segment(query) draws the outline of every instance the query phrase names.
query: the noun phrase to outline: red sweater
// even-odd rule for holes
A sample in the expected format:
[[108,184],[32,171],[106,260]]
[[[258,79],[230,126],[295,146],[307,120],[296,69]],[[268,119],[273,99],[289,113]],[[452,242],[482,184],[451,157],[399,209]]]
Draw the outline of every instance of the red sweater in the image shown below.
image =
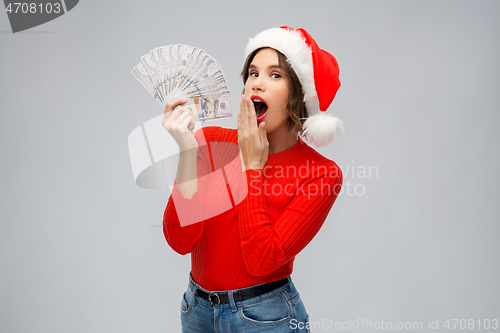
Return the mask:
[[205,289],[212,291],[233,290],[282,279],[292,273],[295,256],[312,240],[323,224],[341,188],[342,176],[340,168],[332,161],[322,156],[300,139],[295,145],[282,152],[270,154],[263,169],[254,169],[243,172],[237,144],[237,130],[218,127],[205,127],[195,133],[199,146],[198,153],[198,191],[190,198],[184,198],[175,183],[164,214],[163,229],[166,240],[173,250],[181,254],[191,253],[191,274],[194,280]]

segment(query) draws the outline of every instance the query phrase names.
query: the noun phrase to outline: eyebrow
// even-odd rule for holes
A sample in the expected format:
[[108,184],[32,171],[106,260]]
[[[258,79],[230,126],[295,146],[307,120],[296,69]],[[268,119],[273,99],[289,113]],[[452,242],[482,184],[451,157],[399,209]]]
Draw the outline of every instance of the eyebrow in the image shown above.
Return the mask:
[[[280,69],[282,68],[278,65],[271,65],[266,68],[270,69]],[[251,64],[249,65],[249,69],[257,69],[257,67],[255,65]]]

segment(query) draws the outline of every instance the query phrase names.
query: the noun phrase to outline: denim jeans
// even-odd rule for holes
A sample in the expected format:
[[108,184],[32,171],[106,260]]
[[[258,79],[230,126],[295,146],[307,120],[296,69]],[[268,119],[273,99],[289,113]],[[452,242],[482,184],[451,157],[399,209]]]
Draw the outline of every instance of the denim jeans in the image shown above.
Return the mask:
[[196,290],[200,289],[208,293],[211,292],[202,288],[194,282],[190,275],[190,282],[181,302],[181,321],[183,333],[211,333],[244,332],[252,333],[275,332],[297,333],[310,332],[306,328],[308,321],[308,315],[297,290],[292,282],[291,277],[288,277],[288,283],[269,292],[249,299],[235,302],[232,294],[239,290],[217,292],[217,294],[228,294],[230,302],[213,305],[208,301],[196,295]]

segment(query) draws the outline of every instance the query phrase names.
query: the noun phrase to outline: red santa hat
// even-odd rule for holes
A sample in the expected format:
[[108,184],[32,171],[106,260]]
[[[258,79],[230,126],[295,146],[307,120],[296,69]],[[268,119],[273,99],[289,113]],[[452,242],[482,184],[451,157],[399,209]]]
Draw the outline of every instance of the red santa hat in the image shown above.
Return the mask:
[[295,29],[285,26],[262,31],[253,38],[250,38],[245,51],[245,58],[258,48],[269,47],[279,51],[287,57],[288,61],[300,80],[304,96],[304,100],[307,111],[308,117],[303,126],[303,134],[308,141],[313,143],[318,147],[332,143],[343,130],[343,122],[339,119],[326,113],[340,86],[338,64],[333,55],[319,48],[317,44],[307,31],[301,28]]

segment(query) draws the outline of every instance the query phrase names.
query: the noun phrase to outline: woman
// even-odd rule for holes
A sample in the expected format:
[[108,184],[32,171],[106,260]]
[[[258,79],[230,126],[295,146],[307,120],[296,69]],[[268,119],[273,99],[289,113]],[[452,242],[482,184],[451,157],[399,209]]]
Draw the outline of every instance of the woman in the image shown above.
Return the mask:
[[179,145],[180,153],[177,175],[164,215],[164,234],[169,245],[180,254],[191,253],[191,270],[189,286],[182,299],[181,316],[183,332],[308,332],[308,316],[299,294],[291,280],[294,258],[313,238],[322,226],[340,190],[343,177],[338,166],[309,147],[297,134],[301,133],[310,141],[319,146],[332,142],[342,128],[340,120],[324,113],[333,99],[340,84],[338,77],[338,66],[334,57],[320,48],[305,30],[282,27],[263,31],[250,41],[246,50],[247,56],[242,75],[245,86],[238,116],[238,130],[215,127],[205,127],[193,134],[194,118],[182,105],[186,99],[173,99],[166,107],[163,124]]

